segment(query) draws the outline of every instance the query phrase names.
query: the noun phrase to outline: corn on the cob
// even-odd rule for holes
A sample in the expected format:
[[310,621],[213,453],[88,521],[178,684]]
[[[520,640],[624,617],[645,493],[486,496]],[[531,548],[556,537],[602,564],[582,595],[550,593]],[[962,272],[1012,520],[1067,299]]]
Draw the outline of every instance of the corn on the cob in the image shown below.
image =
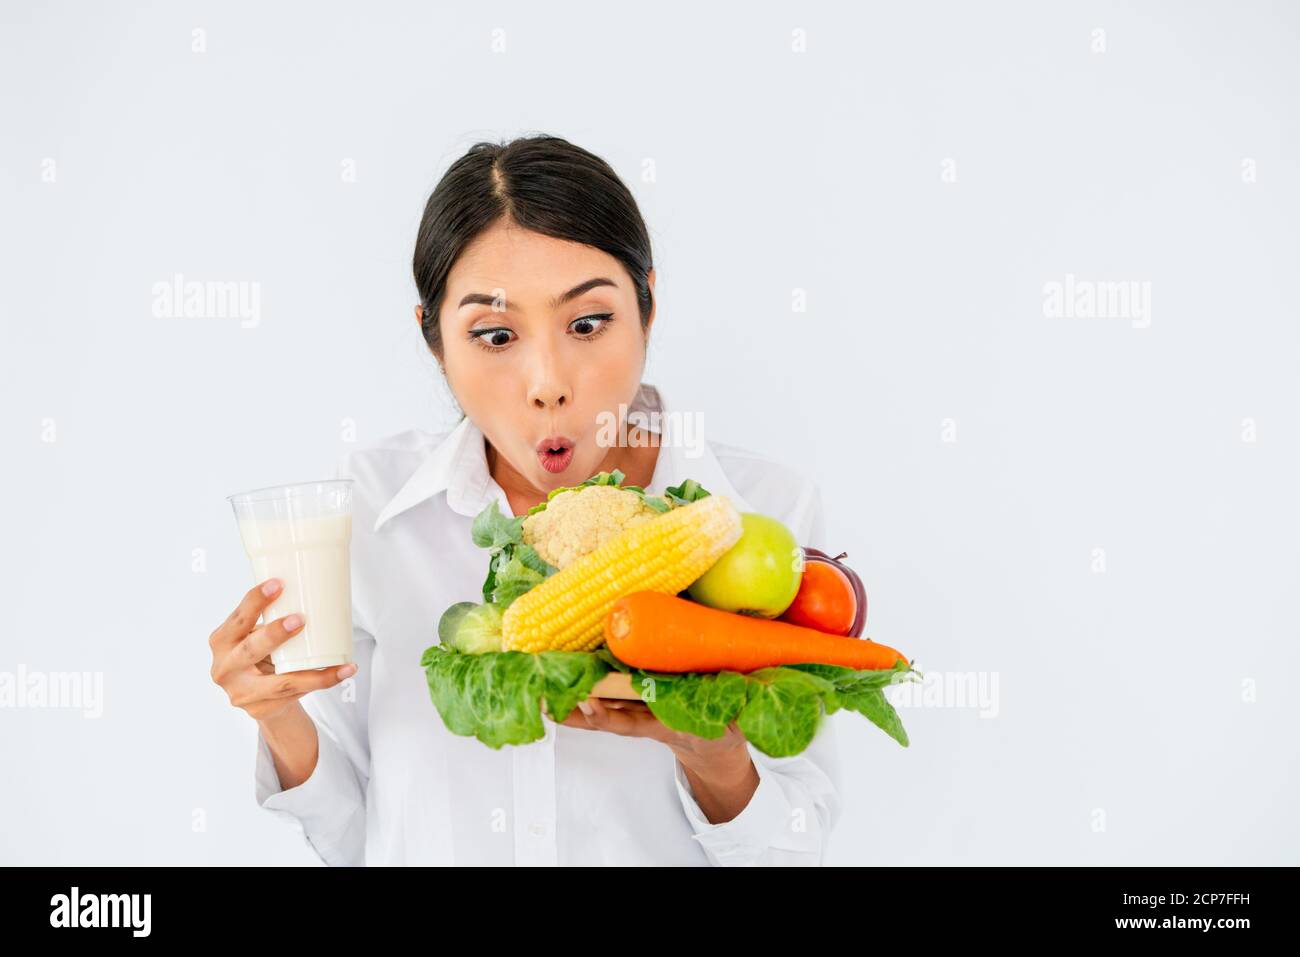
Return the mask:
[[515,599],[502,618],[502,645],[505,650],[536,652],[553,650],[590,651],[603,643],[603,621],[615,601],[627,593],[646,590],[675,595],[695,581],[739,540],[743,531],[740,513],[725,496],[711,495],[626,530]]

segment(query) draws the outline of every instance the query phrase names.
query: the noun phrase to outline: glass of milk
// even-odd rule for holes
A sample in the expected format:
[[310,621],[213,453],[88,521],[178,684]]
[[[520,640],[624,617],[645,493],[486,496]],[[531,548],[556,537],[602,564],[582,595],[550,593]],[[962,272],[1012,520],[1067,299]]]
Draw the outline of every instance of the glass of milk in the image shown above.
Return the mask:
[[271,658],[276,674],[348,664],[353,660],[353,628],[351,608],[350,557],[352,479],[337,479],[259,489],[227,497],[234,509],[244,547],[251,559],[256,583],[273,577],[283,581],[283,592],[262,612],[262,624],[296,612],[304,618],[304,628],[272,651]]

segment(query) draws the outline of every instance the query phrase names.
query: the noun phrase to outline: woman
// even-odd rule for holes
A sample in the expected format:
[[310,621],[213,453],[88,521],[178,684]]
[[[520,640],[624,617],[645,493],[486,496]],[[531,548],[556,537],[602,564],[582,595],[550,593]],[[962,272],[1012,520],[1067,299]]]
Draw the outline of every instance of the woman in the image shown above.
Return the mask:
[[640,382],[656,304],[648,233],[632,195],[604,161],[560,138],[533,136],[502,145],[481,143],[452,165],[430,197],[420,225],[414,259],[420,330],[466,417],[449,433],[404,432],[344,457],[338,475],[355,480],[352,557],[355,657],[349,666],[275,676],[268,654],[305,624],[296,615],[255,625],[277,590],[275,580],[258,585],[211,637],[214,679],[259,725],[255,791],[260,805],[294,823],[328,864],[819,864],[840,809],[839,776],[830,718],[801,756],[773,760],[750,746],[735,726],[715,741],[668,730],[639,702],[589,699],[534,744],[497,750],[448,732],[430,702],[419,660],[446,606],[479,595],[487,554],[470,542],[472,518],[493,501],[518,516],[558,488],[614,468],[654,493],[690,477],[746,510],[782,519],[804,545],[826,548],[819,490],[797,473],[752,452],[708,441],[669,441],[680,418],[654,386]]

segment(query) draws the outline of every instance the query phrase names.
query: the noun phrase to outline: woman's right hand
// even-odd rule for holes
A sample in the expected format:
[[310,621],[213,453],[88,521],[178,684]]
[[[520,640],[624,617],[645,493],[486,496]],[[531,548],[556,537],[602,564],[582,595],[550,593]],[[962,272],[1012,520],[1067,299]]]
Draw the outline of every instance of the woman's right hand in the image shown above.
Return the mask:
[[213,658],[211,677],[227,694],[232,705],[242,709],[258,722],[273,720],[297,706],[300,698],[309,692],[332,687],[356,672],[356,664],[349,664],[333,668],[276,674],[270,656],[272,650],[288,640],[304,626],[300,615],[288,615],[257,627],[258,616],[279,594],[282,584],[276,579],[269,579],[246,593],[236,609],[211,635],[209,643]]

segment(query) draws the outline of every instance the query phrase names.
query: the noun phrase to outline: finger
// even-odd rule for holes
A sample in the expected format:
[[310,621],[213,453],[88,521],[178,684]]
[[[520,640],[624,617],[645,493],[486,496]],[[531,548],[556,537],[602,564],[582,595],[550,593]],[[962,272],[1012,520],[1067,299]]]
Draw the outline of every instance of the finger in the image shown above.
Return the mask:
[[663,726],[648,712],[638,712],[634,710],[609,709],[600,698],[589,698],[583,703],[589,706],[590,712],[585,715],[588,724],[593,728],[627,736],[655,736]]
[[604,708],[611,711],[620,711],[628,714],[654,716],[649,704],[641,700],[619,699],[607,699],[601,698],[597,699]]
[[252,632],[238,646],[233,656],[237,666],[246,667],[255,665],[270,654],[276,648],[300,631],[305,624],[301,615],[295,613],[276,619]]
[[594,714],[593,703],[599,699],[589,697],[578,702],[566,716],[564,721],[557,722],[565,726],[587,729],[594,729],[589,716]]
[[231,648],[252,631],[262,611],[278,597],[283,587],[279,580],[273,578],[260,583],[245,594],[237,607],[228,617],[210,636],[210,645],[214,650]]
[[621,710],[637,712],[649,712],[649,707],[643,702],[624,699],[607,699],[601,698],[602,703],[608,708],[612,710]]
[[[335,686],[355,672],[355,665],[345,665],[325,669],[321,671],[305,671],[265,676],[261,675],[253,676],[241,684],[236,696],[239,700],[232,699],[232,703],[240,707],[260,701],[288,699]],[[353,669],[344,676],[345,669]]]

